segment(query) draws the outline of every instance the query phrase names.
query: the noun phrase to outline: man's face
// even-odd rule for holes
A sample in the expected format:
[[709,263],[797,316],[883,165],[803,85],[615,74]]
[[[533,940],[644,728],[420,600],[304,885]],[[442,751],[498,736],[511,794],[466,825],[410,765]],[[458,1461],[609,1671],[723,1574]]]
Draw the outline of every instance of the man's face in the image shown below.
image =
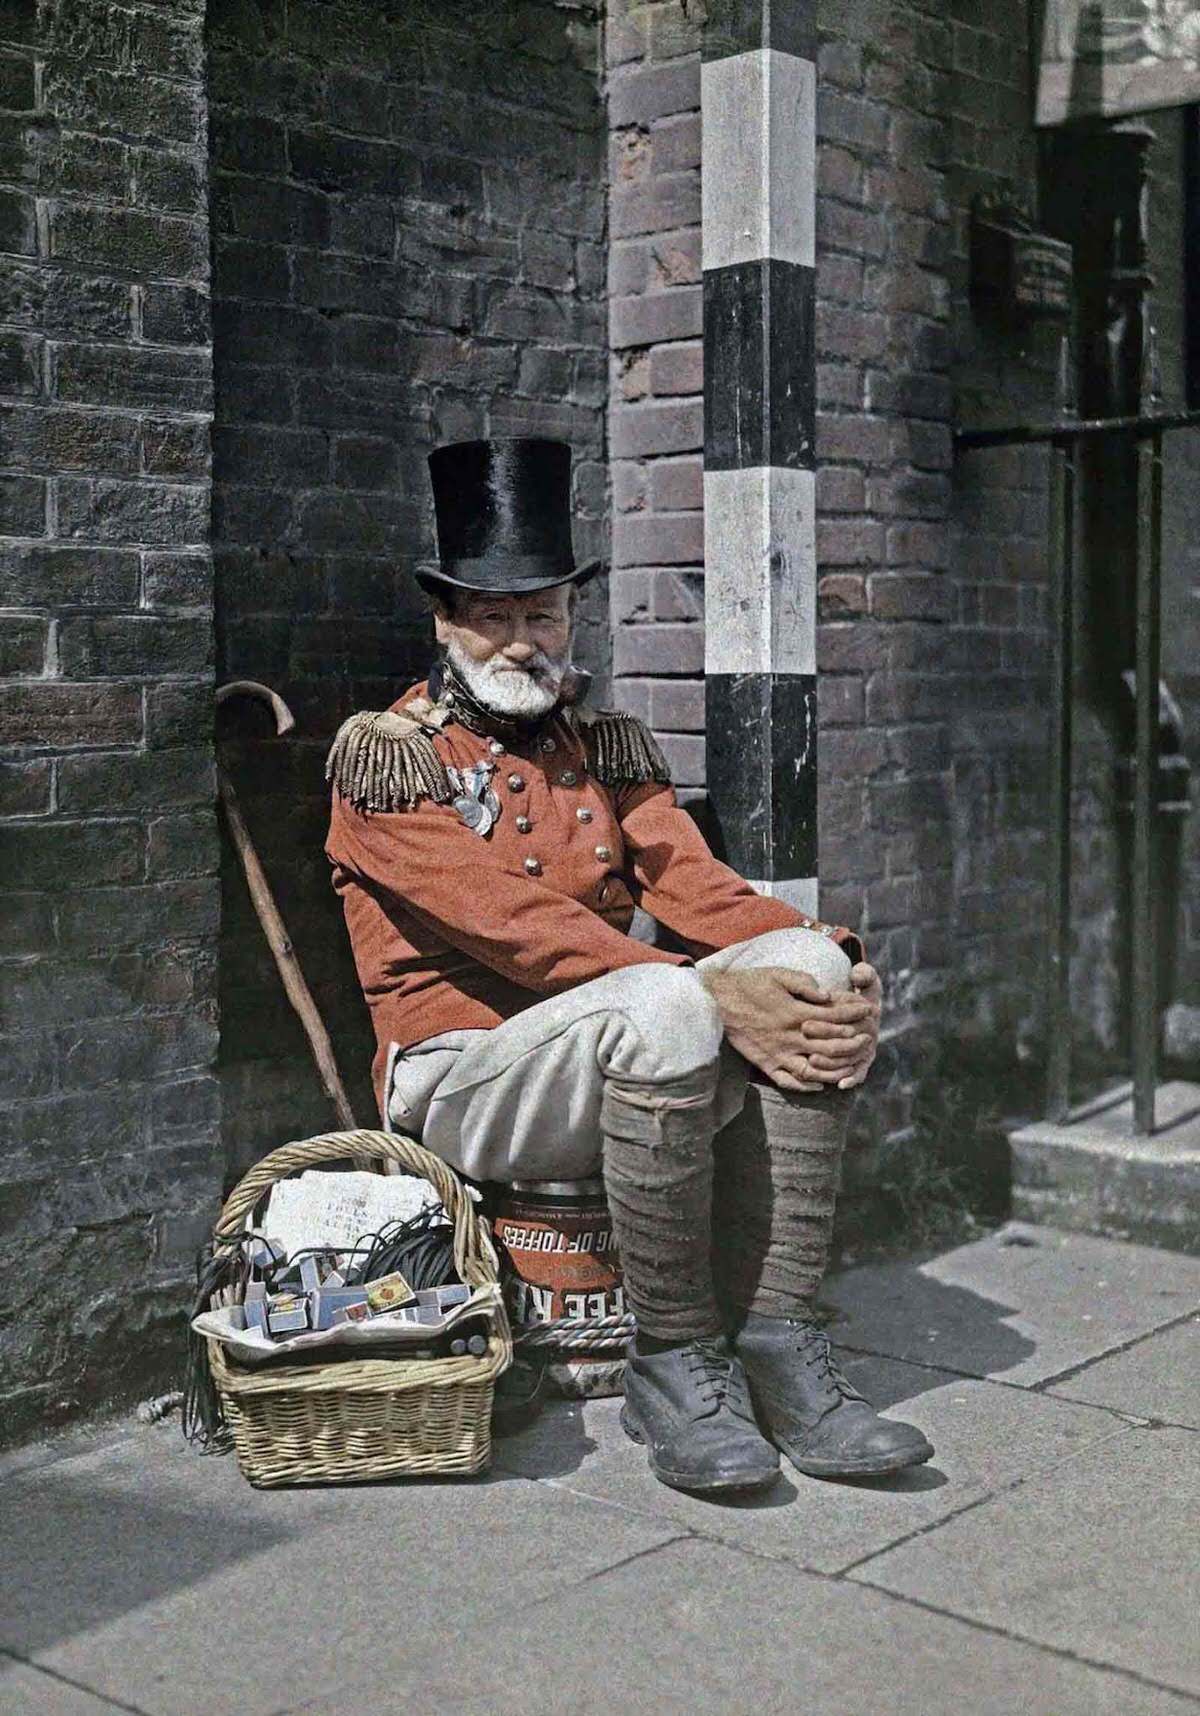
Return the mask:
[[548,712],[558,699],[570,652],[572,608],[571,586],[562,585],[540,593],[521,595],[457,592],[452,611],[440,603],[435,605],[435,634],[450,660],[480,702],[502,715],[530,719]]

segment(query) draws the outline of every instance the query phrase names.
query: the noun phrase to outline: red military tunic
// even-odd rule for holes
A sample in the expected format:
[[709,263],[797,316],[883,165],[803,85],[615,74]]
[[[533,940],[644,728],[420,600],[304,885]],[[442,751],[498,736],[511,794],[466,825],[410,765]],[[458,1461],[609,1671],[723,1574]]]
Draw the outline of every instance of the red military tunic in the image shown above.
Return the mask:
[[[424,684],[413,687],[385,717],[359,715],[345,725],[330,756],[335,786],[327,848],[378,1045],[373,1068],[378,1092],[390,1043],[406,1047],[447,1030],[491,1027],[540,1000],[631,964],[682,964],[768,931],[806,925],[823,930],[859,959],[862,946],[852,932],[822,924],[757,891],[714,857],[692,818],[678,806],[650,734],[630,717],[557,715],[525,738],[501,741],[473,731],[429,700]],[[452,802],[443,771],[489,764],[500,813],[484,839],[468,826]],[[623,763],[596,733],[629,734],[663,779],[618,779]],[[676,934],[688,953],[669,952],[628,937],[635,903]],[[412,734],[394,717],[415,710]]]

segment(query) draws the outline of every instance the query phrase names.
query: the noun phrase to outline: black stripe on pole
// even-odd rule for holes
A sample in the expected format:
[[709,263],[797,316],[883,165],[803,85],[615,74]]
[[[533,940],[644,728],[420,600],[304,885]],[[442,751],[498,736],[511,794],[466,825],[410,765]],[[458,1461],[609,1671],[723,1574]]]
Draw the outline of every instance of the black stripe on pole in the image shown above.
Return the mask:
[[705,469],[738,469],[763,465],[815,469],[815,270],[797,263],[764,258],[704,271],[703,278]]
[[708,783],[712,821],[720,855],[740,874],[754,879],[775,880],[815,876],[817,867],[816,680],[812,674],[709,674],[706,684],[708,746]]
[[702,56],[708,62],[755,49],[770,48],[815,61],[817,56],[816,0],[709,0],[703,33]]

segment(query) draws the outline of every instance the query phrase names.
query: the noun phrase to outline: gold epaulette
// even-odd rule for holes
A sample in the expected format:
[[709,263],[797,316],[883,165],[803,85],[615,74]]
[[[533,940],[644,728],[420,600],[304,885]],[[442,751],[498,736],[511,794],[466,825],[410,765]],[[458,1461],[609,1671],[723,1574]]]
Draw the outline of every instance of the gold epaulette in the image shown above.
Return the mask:
[[339,729],[327,758],[326,777],[355,809],[376,812],[392,812],[412,807],[424,798],[444,804],[454,797],[445,765],[434,746],[434,736],[447,719],[445,711],[421,697],[408,705],[404,711],[362,711],[349,718]]
[[583,741],[591,774],[602,784],[611,786],[652,781],[669,784],[671,779],[667,762],[651,731],[640,719],[621,711],[584,709],[572,710],[572,717]]

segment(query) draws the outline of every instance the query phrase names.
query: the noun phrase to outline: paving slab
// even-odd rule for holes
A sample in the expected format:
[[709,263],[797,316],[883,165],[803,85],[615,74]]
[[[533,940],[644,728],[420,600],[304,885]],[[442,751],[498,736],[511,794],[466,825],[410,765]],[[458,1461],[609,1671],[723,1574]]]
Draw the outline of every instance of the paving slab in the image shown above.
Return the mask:
[[[864,1716],[897,1716],[1011,1716],[1015,1707],[1048,1716],[1196,1716],[1189,1701],[964,1625],[842,1581],[831,1581],[701,1540],[681,1540],[549,1597],[503,1627],[443,1639],[424,1666],[407,1664],[398,1682],[363,1678],[346,1687],[341,1707],[388,1716],[419,1709],[454,1716],[527,1716],[532,1710],[598,1716],[617,1710],[643,1716]],[[326,1709],[313,1699],[288,1716],[326,1716]]]
[[1098,1360],[1079,1373],[1051,1386],[1049,1392],[1056,1396],[1081,1401],[1200,1430],[1200,1318],[1152,1335],[1126,1350]]
[[0,1708],[10,1716],[117,1716],[123,1707],[25,1664],[0,1656]]
[[1033,1641],[1110,1663],[1194,1695],[1200,1695],[1200,1628],[1197,1624],[1197,1545],[1200,1541],[1200,1437],[1187,1430],[1129,1428],[1125,1434],[1081,1451],[1075,1458],[910,1542],[883,1553],[851,1574],[849,1582],[864,1581]]
[[339,1703],[347,1675],[374,1675],[384,1685],[398,1663],[419,1663],[443,1632],[503,1627],[507,1615],[675,1536],[675,1528],[591,1504],[558,1489],[501,1473],[487,1479],[267,1492],[251,1490],[229,1459],[200,1459],[164,1426],[100,1453],[17,1476],[3,1488],[6,1540],[24,1545],[21,1559],[5,1557],[0,1573],[0,1643],[100,1695],[158,1716],[265,1716],[309,1697]]
[[496,1444],[495,1461],[506,1468],[760,1554],[786,1557],[805,1567],[835,1573],[909,1534],[932,1525],[1029,1472],[1046,1469],[1127,1428],[1109,1414],[1035,1394],[887,1360],[862,1358],[845,1363],[848,1377],[875,1404],[918,1425],[935,1445],[934,1462],[887,1480],[832,1483],[804,1477],[784,1462],[782,1479],[762,1497],[718,1505],[665,1487],[650,1474],[644,1450],[631,1443],[619,1426],[619,1400],[554,1403],[526,1432]]
[[829,1332],[837,1344],[1029,1386],[1102,1355],[1200,1307],[1200,1259],[1092,1236],[1013,1222],[994,1233],[926,1261],[908,1260],[856,1267],[828,1281],[823,1298],[835,1313]]

